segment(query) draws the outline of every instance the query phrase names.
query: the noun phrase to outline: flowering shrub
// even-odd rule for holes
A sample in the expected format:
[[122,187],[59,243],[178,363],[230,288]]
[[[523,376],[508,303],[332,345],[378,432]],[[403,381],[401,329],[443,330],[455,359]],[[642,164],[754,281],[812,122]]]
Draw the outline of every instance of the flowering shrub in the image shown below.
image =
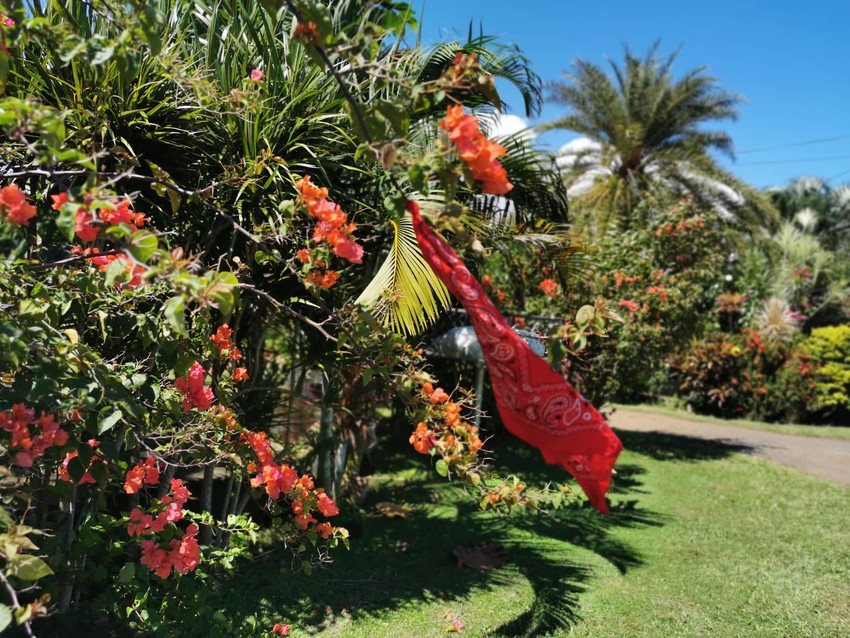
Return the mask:
[[757,330],[745,329],[740,333],[732,335],[716,332],[699,341],[695,341],[671,358],[671,370],[678,385],[678,391],[697,412],[726,417],[748,418],[771,421],[801,421],[805,419],[815,393],[815,366],[810,357],[798,348],[779,342],[766,341]]
[[[0,508],[0,526],[15,539],[0,561],[11,595],[0,612],[23,626],[51,612],[63,628],[72,616],[85,624],[109,614],[119,634],[203,636],[289,633],[288,625],[259,628],[247,619],[223,617],[209,583],[230,577],[239,561],[251,557],[259,525],[248,512],[250,503],[267,513],[274,534],[306,570],[329,560],[329,550],[347,542],[347,531],[335,524],[350,476],[375,438],[375,406],[399,400],[417,424],[416,449],[433,454],[437,471],[478,484],[482,507],[561,503],[565,492],[532,494],[517,478],[502,479],[476,458],[484,442],[462,414],[462,404],[442,392],[424,393],[423,355],[349,301],[363,286],[370,258],[381,252],[380,228],[397,223],[408,184],[425,195],[439,181],[450,228],[479,191],[500,195],[510,189],[507,148],[487,139],[463,104],[499,104],[491,80],[472,50],[439,69],[388,63],[377,55],[411,23],[406,7],[379,3],[347,15],[310,0],[287,1],[281,11],[266,13],[261,3],[229,3],[213,9],[180,0],[166,16],[155,3],[135,3],[124,12],[97,0],[91,3],[49,3],[18,11],[9,30],[0,30],[0,128],[4,134],[3,183],[0,187],[0,454],[17,479],[14,497]],[[307,373],[322,371],[319,431],[303,432],[281,416],[298,398]],[[426,149],[413,141],[412,126],[439,124],[444,134]],[[375,85],[350,85],[340,68],[360,68]],[[220,46],[229,62],[197,68]],[[340,113],[339,94],[350,95],[347,117]],[[297,50],[305,55],[279,56],[280,50]],[[364,28],[345,31],[352,18]]]

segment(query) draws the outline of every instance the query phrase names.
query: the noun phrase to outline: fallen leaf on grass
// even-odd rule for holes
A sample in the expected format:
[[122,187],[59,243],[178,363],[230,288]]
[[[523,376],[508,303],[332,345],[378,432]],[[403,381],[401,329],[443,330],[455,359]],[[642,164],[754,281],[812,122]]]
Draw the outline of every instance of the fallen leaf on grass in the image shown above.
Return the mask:
[[493,569],[502,566],[510,561],[510,552],[498,543],[487,542],[480,545],[464,547],[460,546],[453,548],[452,552],[457,560],[458,567],[467,567],[485,570]]

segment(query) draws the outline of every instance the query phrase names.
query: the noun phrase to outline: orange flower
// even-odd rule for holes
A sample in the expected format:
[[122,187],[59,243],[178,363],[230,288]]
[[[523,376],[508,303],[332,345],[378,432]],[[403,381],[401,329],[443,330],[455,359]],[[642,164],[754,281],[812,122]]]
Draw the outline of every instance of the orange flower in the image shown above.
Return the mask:
[[63,205],[68,202],[68,192],[62,192],[56,195],[50,195],[53,202],[51,208],[55,211],[60,211]]
[[124,488],[127,494],[135,494],[140,490],[143,484],[156,485],[159,481],[160,475],[154,457],[148,457],[144,462],[140,462],[134,467],[127,472]]
[[299,194],[299,198],[307,207],[309,213],[318,220],[313,232],[313,242],[325,242],[330,245],[333,253],[353,263],[360,264],[364,253],[363,248],[353,240],[351,235],[356,228],[356,224],[348,224],[348,218],[346,213],[342,211],[339,205],[328,200],[328,190],[324,188],[319,188],[312,184],[308,175],[296,182],[295,187]]
[[249,378],[249,375],[245,367],[237,367],[233,372],[233,381],[240,382]]
[[339,274],[332,270],[328,270],[323,273],[319,271],[314,271],[308,274],[305,278],[306,282],[329,290],[338,280],[340,276]]
[[409,441],[416,451],[422,454],[428,454],[434,446],[434,433],[428,429],[427,424],[421,421],[417,426],[415,431],[410,436]]
[[30,219],[36,215],[36,211],[35,207],[27,202],[25,195],[17,185],[13,184],[0,189],[0,216],[7,218],[11,224],[27,226]]
[[487,139],[479,130],[477,118],[471,115],[464,114],[462,105],[453,105],[448,107],[446,116],[440,123],[440,127],[447,132],[450,140],[455,144],[459,155],[469,167],[475,180],[481,182],[482,193],[502,195],[510,191],[514,186],[508,181],[506,171],[497,159],[506,153],[506,148]]
[[434,389],[433,386],[430,382],[425,382],[422,387],[422,391],[426,396],[430,396],[434,393]]
[[432,394],[430,400],[432,405],[443,403],[449,400],[449,395],[441,388],[436,388]]
[[558,285],[553,279],[546,278],[539,283],[539,289],[546,295],[550,297],[555,297],[558,291]]

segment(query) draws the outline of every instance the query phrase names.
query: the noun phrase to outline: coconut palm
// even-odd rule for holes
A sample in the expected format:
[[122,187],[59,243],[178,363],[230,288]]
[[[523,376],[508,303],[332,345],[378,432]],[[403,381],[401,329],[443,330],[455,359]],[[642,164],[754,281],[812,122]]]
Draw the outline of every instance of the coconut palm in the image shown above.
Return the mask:
[[571,109],[569,114],[541,128],[572,130],[584,137],[562,148],[558,162],[576,209],[582,209],[593,214],[598,225],[615,219],[620,228],[643,222],[637,204],[648,200],[687,195],[728,215],[757,226],[772,217],[772,209],[763,196],[742,184],[718,165],[711,152],[716,151],[733,159],[733,143],[728,133],[704,129],[704,124],[736,118],[741,96],[720,89],[717,80],[700,67],[676,79],[670,71],[678,53],[660,57],[656,43],[642,59],[626,49],[623,65],[610,61],[611,75],[599,66],[582,59],[575,61],[572,72],[566,75],[567,81],[550,83],[550,99]]

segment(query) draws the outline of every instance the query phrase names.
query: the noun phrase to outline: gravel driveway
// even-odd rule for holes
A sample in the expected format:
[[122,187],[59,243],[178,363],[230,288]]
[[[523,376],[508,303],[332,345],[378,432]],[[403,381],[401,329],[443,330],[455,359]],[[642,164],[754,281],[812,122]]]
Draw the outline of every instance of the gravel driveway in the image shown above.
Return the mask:
[[811,475],[830,480],[843,485],[850,485],[850,440],[841,440],[782,434],[750,429],[734,426],[715,424],[663,415],[622,409],[618,409],[608,420],[614,429],[635,432],[653,432],[698,438],[745,448],[745,452],[771,460]]

